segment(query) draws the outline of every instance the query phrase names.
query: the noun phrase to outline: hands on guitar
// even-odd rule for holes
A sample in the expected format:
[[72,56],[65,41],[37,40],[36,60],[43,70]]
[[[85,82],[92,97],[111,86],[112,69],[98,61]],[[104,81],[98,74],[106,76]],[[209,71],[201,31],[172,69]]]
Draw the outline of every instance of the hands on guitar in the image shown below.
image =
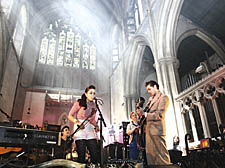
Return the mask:
[[134,128],[133,132],[137,131],[136,132],[138,133],[140,129],[140,127],[138,126]]
[[99,126],[97,125],[96,124],[95,128],[94,128],[96,132],[99,132],[100,130]]
[[74,119],[74,123],[76,128],[82,129],[86,128],[83,126],[85,125],[81,123],[78,119]]
[[[94,114],[95,115],[97,111],[97,109],[93,108],[92,109],[92,110],[90,114],[89,114],[85,120],[84,122],[83,120],[82,124],[79,120],[80,119],[74,119],[73,121],[75,125],[75,127],[79,128],[80,129],[84,129],[86,124],[95,118]],[[98,125],[92,124],[94,125],[97,132],[99,131]]]

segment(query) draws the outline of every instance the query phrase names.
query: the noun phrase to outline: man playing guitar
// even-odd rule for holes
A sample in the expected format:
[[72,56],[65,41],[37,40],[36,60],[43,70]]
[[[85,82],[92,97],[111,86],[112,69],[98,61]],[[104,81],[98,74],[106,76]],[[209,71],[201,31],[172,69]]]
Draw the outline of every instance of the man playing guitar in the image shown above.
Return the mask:
[[140,149],[139,156],[139,160],[142,160],[143,161],[146,166],[147,164],[145,149],[145,135],[146,119],[144,115],[143,115],[145,110],[147,109],[142,109],[144,108],[145,100],[143,97],[139,97],[137,102],[136,105],[136,113],[138,114],[139,118],[139,131],[137,137],[137,143]]

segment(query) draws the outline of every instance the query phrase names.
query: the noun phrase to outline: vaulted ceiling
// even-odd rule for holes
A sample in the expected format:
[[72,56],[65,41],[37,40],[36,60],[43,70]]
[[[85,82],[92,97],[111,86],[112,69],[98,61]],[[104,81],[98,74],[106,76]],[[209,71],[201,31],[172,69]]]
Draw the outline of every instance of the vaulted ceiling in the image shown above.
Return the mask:
[[[43,0],[39,1],[35,0],[29,0],[31,1],[27,1],[31,4],[33,11],[34,9],[35,13],[40,13],[46,23],[50,23],[53,21],[58,19],[71,18],[75,21],[81,22],[87,26],[91,27],[92,25],[96,25],[100,26],[97,28],[101,28],[104,27],[103,29],[107,27],[111,27],[112,24],[121,19],[118,17],[121,10],[120,11],[121,6],[118,0],[106,0],[108,1],[100,0],[78,0],[74,1],[68,0]],[[96,26],[92,28],[94,29]]]
[[185,0],[182,9],[181,14],[188,18],[194,23],[205,29],[205,30],[214,35],[218,38],[225,44],[225,26],[224,28],[225,22],[225,1],[223,0]]

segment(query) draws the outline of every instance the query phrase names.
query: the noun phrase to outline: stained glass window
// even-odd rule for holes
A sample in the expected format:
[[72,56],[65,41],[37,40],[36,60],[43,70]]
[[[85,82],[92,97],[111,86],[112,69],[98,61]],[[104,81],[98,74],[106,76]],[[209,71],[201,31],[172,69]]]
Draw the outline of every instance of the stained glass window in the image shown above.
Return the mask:
[[72,66],[73,53],[74,37],[74,31],[73,33],[72,28],[70,28],[70,29],[67,33],[66,49],[65,58],[65,64],[63,65],[68,66]]
[[45,64],[47,56],[48,46],[48,40],[47,36],[45,36],[42,38],[40,51],[39,60],[40,63]]
[[115,26],[113,30],[112,37],[112,64],[113,62],[112,67],[115,68],[119,61],[119,49],[120,41],[119,43],[120,36],[120,32],[118,26]]
[[75,37],[75,49],[74,53],[75,51],[74,56],[74,62],[73,66],[77,68],[79,68],[80,62],[80,52],[81,38],[80,34],[78,33]]
[[134,35],[138,28],[141,23],[142,23],[143,19],[143,9],[142,0],[130,0],[128,5],[127,16],[127,25],[128,37],[129,41],[133,35]]
[[63,66],[63,59],[65,51],[64,48],[65,50],[65,44],[66,34],[64,30],[62,30],[59,34],[59,39],[58,50],[57,61],[57,65],[62,66]]
[[54,57],[56,44],[56,40],[52,37],[53,38],[49,40],[49,46],[47,60],[47,64],[49,64],[53,65],[54,61]]
[[84,69],[88,69],[88,65],[89,53],[89,44],[88,46],[87,41],[83,46],[83,52],[82,67]]
[[96,48],[94,44],[92,44],[90,48],[90,69],[94,70],[95,68],[96,70]]
[[92,34],[88,32],[84,34],[78,27],[73,25],[70,23],[66,23],[61,20],[57,20],[54,24],[50,24],[49,29],[44,32],[41,40],[41,44],[39,54],[39,63],[52,65],[63,66],[86,69],[95,70],[96,68],[97,49],[95,45],[91,41],[90,36],[84,38],[85,34]]
[[144,19],[143,8],[142,0],[138,0],[138,7],[140,19],[140,23],[142,23],[143,19]]

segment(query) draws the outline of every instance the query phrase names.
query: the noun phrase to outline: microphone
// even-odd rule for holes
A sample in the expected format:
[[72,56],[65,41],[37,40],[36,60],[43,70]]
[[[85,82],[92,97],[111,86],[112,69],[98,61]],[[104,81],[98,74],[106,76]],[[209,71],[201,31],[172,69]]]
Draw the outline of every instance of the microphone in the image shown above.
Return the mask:
[[101,100],[102,102],[102,99],[95,97],[94,96],[94,100]]
[[100,105],[103,105],[104,103],[102,99],[95,97],[94,98],[94,99],[97,103],[98,101]]

